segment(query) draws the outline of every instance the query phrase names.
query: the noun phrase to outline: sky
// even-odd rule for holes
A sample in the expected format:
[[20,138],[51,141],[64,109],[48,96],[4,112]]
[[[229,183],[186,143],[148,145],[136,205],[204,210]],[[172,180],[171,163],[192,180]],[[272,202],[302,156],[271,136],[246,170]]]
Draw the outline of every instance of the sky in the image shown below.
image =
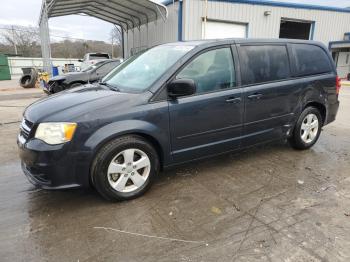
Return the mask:
[[[64,39],[56,36],[68,37],[91,40],[102,40],[108,42],[111,40],[109,35],[112,28],[111,24],[94,18],[76,15],[64,16],[66,17],[51,18],[49,21],[51,37],[56,41]],[[41,0],[1,0],[0,23],[0,28],[6,25],[37,26],[41,4]],[[287,2],[308,4],[328,6],[339,7],[350,7],[350,0],[274,0],[280,2]]]

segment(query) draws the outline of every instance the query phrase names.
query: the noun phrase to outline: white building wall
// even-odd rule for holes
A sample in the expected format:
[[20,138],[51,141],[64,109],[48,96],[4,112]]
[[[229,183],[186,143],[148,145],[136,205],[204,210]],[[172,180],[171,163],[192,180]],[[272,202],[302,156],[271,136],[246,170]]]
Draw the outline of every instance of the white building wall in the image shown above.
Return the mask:
[[127,57],[130,56],[132,49],[134,53],[140,50],[160,44],[164,43],[177,41],[178,35],[178,7],[179,5],[177,1],[174,5],[168,5],[168,18],[164,21],[160,16],[157,21],[148,23],[147,25],[142,25],[140,29],[136,28],[132,30],[128,30],[128,34],[124,33],[124,47],[127,52]]
[[350,71],[350,52],[339,52],[338,56],[337,65],[337,71],[338,75],[342,78],[347,78],[347,75]]
[[[314,21],[315,24],[313,40],[321,41],[327,46],[329,41],[342,40],[345,32],[350,32],[350,13],[321,10],[317,10],[294,8],[281,7],[264,5],[257,5],[216,1],[208,1],[207,19],[244,23],[248,23],[248,38],[279,38],[280,22],[281,18],[285,18]],[[184,0],[184,40],[194,40],[201,39],[202,35],[202,19],[205,15],[205,1],[201,0]],[[271,11],[271,15],[264,17],[264,11]]]
[[[33,67],[38,69],[42,69],[43,67],[43,59],[41,58],[18,57],[17,57],[8,57],[8,61],[12,80],[13,79],[19,79],[23,73],[21,68],[29,67]],[[77,67],[80,67],[80,62],[76,59],[56,58],[52,58],[51,60],[53,66],[64,67],[65,64],[73,64]]]

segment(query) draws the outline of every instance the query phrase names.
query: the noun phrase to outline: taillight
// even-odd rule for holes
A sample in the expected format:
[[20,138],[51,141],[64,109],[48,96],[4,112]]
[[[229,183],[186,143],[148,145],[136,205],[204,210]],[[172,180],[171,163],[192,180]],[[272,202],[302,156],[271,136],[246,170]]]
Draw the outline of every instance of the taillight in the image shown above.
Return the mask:
[[341,80],[338,75],[337,77],[336,75],[336,93],[338,96],[341,86]]

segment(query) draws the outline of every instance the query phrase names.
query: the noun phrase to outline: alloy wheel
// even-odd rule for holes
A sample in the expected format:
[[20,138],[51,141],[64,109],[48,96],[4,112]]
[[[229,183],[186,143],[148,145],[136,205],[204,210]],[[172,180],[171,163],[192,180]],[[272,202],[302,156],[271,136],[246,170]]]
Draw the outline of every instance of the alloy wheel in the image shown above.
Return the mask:
[[300,130],[300,134],[302,141],[306,143],[307,144],[312,143],[317,136],[318,131],[319,127],[319,121],[316,115],[312,113],[306,115],[302,122],[302,124]]
[[120,152],[113,158],[109,165],[107,173],[108,180],[111,187],[115,190],[119,192],[127,193],[132,192],[138,189],[143,186],[150,174],[151,167],[151,163],[149,158],[146,153],[139,149],[130,148],[132,149],[127,149]]

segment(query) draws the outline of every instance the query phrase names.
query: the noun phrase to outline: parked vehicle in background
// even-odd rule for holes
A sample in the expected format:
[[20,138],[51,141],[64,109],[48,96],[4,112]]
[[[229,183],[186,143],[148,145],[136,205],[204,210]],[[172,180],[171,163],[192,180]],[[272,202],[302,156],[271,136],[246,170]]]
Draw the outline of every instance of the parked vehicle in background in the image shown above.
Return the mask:
[[122,200],[134,198],[143,194],[149,188],[161,169],[186,162],[240,149],[275,140],[287,139],[294,148],[301,150],[311,148],[318,140],[323,126],[335,120],[339,105],[338,97],[340,84],[333,61],[326,47],[315,41],[242,39],[238,40],[214,40],[172,43],[154,47],[125,61],[96,85],[67,90],[64,94],[36,102],[26,109],[18,138],[18,143],[23,171],[32,183],[44,188],[58,189],[93,185],[101,195],[110,200]]
[[80,63],[81,61],[81,70],[85,69],[86,68],[91,65],[95,64],[100,61],[103,60],[109,59],[111,58],[109,54],[107,53],[88,53],[84,55],[84,58],[79,60]]
[[121,59],[114,59],[110,60],[106,60],[100,61],[95,64],[91,65],[79,72],[73,72],[60,75],[54,77],[49,80],[46,91],[47,93],[52,94],[57,93],[64,90],[82,85],[95,82],[100,80],[121,63]]

